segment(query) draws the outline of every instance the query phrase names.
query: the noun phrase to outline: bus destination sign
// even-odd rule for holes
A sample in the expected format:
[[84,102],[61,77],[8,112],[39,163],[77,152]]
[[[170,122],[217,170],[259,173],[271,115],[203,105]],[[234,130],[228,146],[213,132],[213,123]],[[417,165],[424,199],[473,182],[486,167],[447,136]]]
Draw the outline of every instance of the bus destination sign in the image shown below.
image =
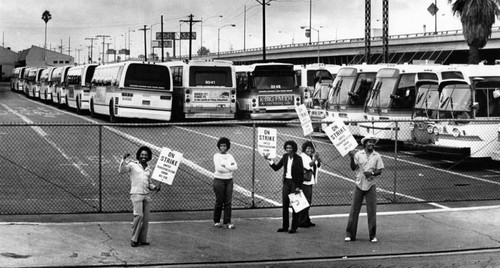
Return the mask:
[[259,96],[258,101],[259,99],[259,106],[274,106],[293,105],[294,103],[294,95],[261,95],[263,96]]

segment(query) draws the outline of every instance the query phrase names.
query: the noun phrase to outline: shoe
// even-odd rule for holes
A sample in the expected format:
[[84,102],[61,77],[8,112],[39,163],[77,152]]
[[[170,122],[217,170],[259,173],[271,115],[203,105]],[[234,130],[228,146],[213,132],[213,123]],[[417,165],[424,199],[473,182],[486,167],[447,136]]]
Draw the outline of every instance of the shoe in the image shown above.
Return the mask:
[[219,228],[221,228],[223,225],[219,222],[218,222],[214,224],[214,227]]
[[235,228],[234,224],[230,223],[231,224],[227,224],[226,227],[229,229],[235,229]]
[[296,229],[291,229],[287,232],[290,234],[296,233],[297,232]]
[[344,241],[347,242],[351,242],[351,238],[349,237],[345,237]]
[[309,222],[308,225],[309,227],[313,227],[317,225],[316,224],[311,222]]
[[139,242],[139,245],[149,246],[151,244],[148,242]]
[[281,228],[276,231],[278,232],[288,232],[288,228]]
[[371,239],[372,244],[373,243],[377,243],[378,241],[376,237],[375,237]]
[[131,241],[131,245],[132,247],[136,247],[139,246],[139,243],[134,241]]

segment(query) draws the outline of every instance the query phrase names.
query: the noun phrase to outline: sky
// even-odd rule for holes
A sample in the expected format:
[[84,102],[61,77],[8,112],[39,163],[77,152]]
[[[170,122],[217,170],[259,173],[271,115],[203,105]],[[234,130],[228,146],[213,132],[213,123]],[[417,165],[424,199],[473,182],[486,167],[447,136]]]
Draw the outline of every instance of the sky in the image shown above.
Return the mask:
[[[256,0],[0,0],[0,28],[2,32],[2,46],[9,47],[14,51],[25,50],[33,45],[44,47],[45,22],[40,18],[45,10],[50,11],[52,18],[47,25],[47,48],[59,49],[62,42],[63,52],[67,54],[68,46],[77,63],[89,54],[91,41],[86,39],[101,35],[108,36],[104,42],[109,43],[109,48],[121,49],[125,46],[130,47],[132,58],[144,53],[144,31],[140,30],[147,25],[146,38],[147,54],[151,53],[151,39],[155,39],[155,33],[160,31],[160,21],[163,14],[164,32],[189,32],[189,24],[180,22],[192,14],[194,20],[203,20],[193,25],[193,31],[197,33],[197,39],[192,41],[192,53],[195,54],[202,44],[212,52],[256,48],[262,46],[263,26],[262,5]],[[311,18],[312,41],[322,41],[364,37],[364,0],[265,0],[270,4],[265,7],[266,33],[266,46],[272,46],[296,43],[305,43],[309,41],[301,26],[308,26]],[[435,1],[439,9],[437,16],[437,31],[461,29],[460,18],[452,14],[448,0],[389,0],[389,35],[433,32],[435,28],[435,18],[426,9]],[[382,0],[371,0],[371,23],[373,28],[382,28]],[[93,56],[102,53],[102,37],[93,41]],[[185,40],[181,45],[182,55],[188,54],[189,41]],[[172,49],[165,49],[165,53],[172,53]],[[156,47],[155,52],[160,54],[160,49]],[[179,43],[175,54],[179,53]],[[81,57],[78,61],[78,50]]]

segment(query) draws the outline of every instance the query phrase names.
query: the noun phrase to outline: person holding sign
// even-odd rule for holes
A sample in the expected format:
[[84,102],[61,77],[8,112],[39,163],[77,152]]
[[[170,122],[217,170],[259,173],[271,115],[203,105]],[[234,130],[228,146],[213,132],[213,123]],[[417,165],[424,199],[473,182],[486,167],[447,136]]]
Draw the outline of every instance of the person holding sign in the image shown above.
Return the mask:
[[[215,168],[213,186],[216,197],[213,218],[215,227],[219,228],[224,226],[229,229],[234,229],[235,227],[231,220],[232,204],[233,182],[233,173],[238,167],[233,155],[226,153],[230,148],[230,139],[223,137],[218,140],[217,145],[219,152],[214,155],[213,159]],[[223,224],[219,223],[224,209],[224,213]]]
[[131,184],[131,188],[130,193],[133,206],[133,213],[134,217],[132,230],[131,245],[132,247],[136,247],[140,245],[149,245],[147,237],[148,230],[151,198],[151,192],[160,190],[160,184],[154,185],[151,178],[152,171],[148,163],[152,158],[152,152],[150,148],[146,146],[142,146],[137,150],[136,157],[137,161],[127,161],[130,154],[126,153],[120,163],[119,168],[119,173],[129,173]]
[[275,164],[273,159],[269,159],[269,154],[264,154],[264,158],[269,161],[271,167],[275,172],[284,167],[283,175],[282,198],[283,207],[282,210],[282,215],[283,219],[282,228],[278,229],[278,232],[296,233],[298,226],[299,214],[293,210],[292,217],[292,226],[290,230],[288,230],[289,226],[289,212],[288,210],[290,205],[289,194],[293,193],[297,193],[302,189],[304,170],[302,159],[297,153],[297,144],[293,141],[285,141],[284,148],[286,152],[277,164]]
[[[312,197],[312,188],[315,183],[316,185],[317,179],[318,169],[321,165],[321,160],[318,153],[315,150],[313,143],[310,141],[305,141],[302,146],[302,153],[301,155],[304,166],[304,181],[302,187],[303,192],[309,204],[311,205]],[[311,222],[309,215],[309,207],[303,210],[299,215],[299,227],[306,228],[315,226],[315,224]]]
[[352,204],[347,225],[345,241],[348,242],[356,240],[358,220],[363,200],[366,199],[366,203],[368,219],[369,235],[370,240],[373,244],[377,242],[376,233],[376,213],[377,199],[376,192],[375,177],[381,175],[384,165],[381,156],[374,149],[375,144],[378,142],[378,138],[372,134],[369,134],[360,140],[364,147],[364,150],[357,151],[353,150],[349,152],[351,169],[356,172],[356,186],[354,192]]

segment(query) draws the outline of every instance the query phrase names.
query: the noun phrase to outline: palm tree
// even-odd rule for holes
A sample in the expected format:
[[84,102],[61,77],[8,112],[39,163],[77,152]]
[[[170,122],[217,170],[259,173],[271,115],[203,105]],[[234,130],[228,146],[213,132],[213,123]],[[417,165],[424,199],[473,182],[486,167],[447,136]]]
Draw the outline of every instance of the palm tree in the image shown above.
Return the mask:
[[[500,0],[456,0],[452,5],[452,10],[454,15],[457,14],[460,18],[462,25],[464,37],[469,47],[469,58],[468,60],[469,64],[477,64],[480,62],[479,49],[485,46],[490,36],[492,31],[491,29],[495,19],[500,13],[498,5],[500,5]],[[447,1],[451,4],[452,0]]]
[[51,20],[52,17],[49,11],[47,10],[45,10],[42,15],[42,19],[45,23],[45,34],[44,51],[44,62],[45,60],[45,53],[46,47],[47,31],[47,24],[49,20]]

